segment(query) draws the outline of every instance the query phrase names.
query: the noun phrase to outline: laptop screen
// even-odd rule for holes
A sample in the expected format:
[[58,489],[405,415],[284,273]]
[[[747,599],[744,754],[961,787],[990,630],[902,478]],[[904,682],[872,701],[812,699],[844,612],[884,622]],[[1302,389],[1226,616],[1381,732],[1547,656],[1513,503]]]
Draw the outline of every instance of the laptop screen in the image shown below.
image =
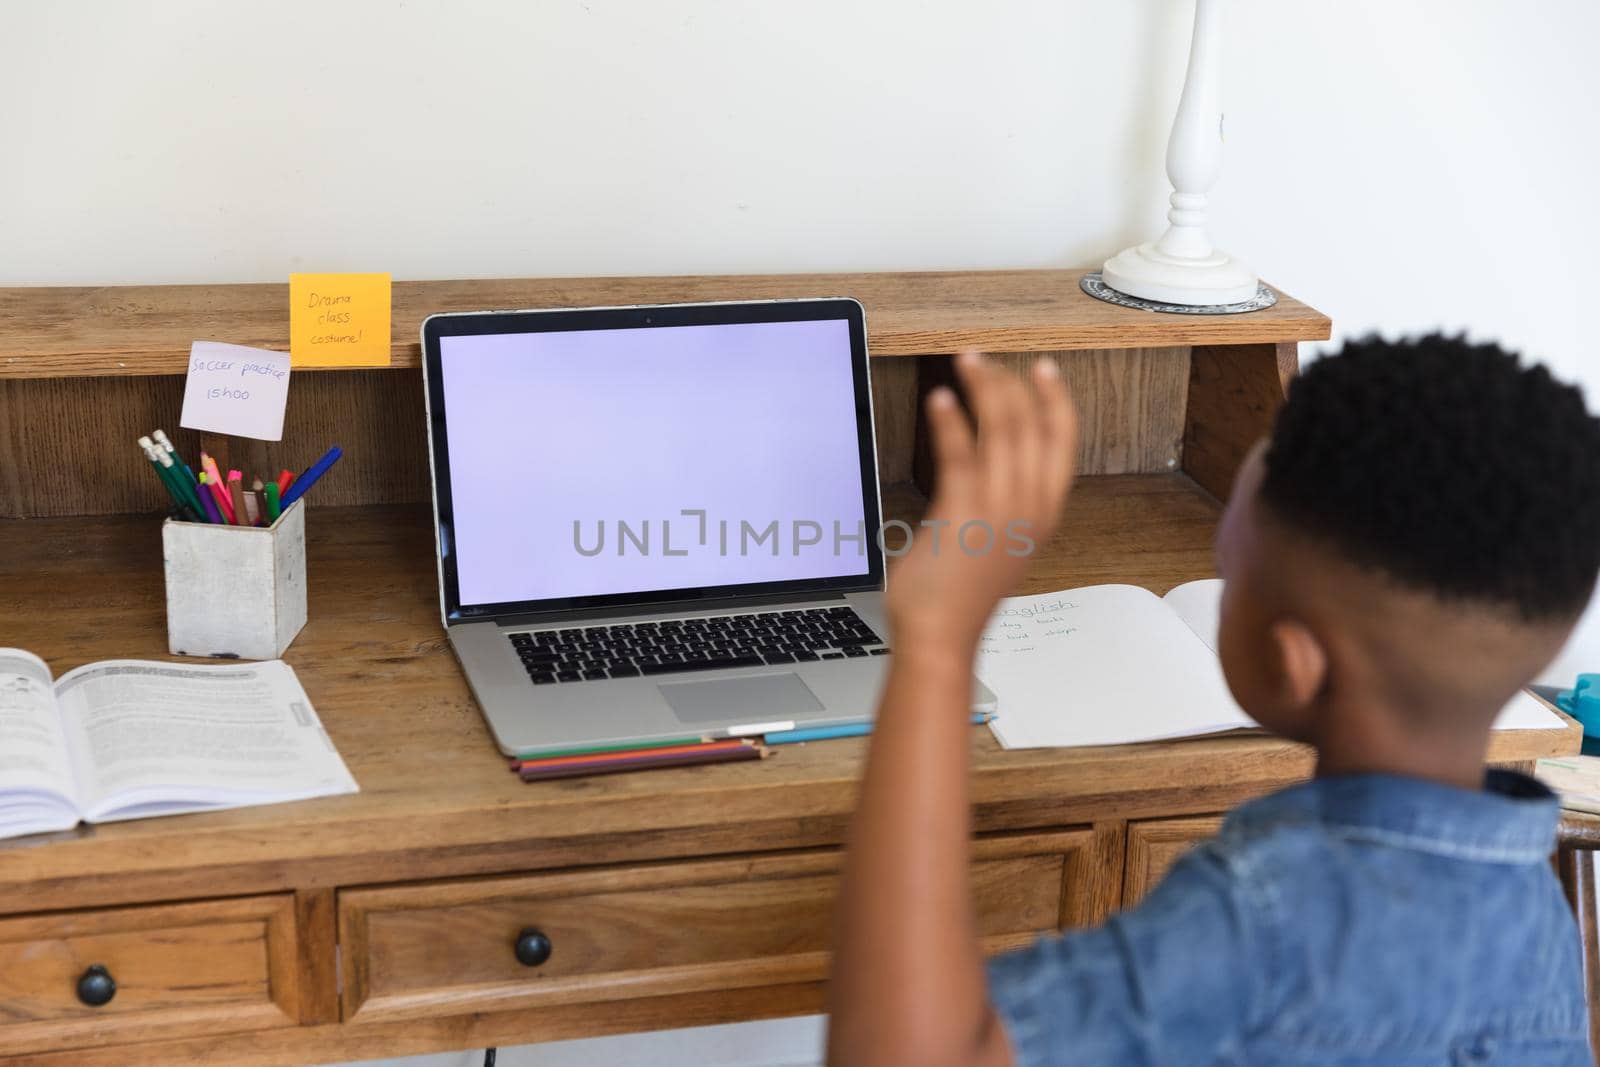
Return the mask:
[[448,533],[456,588],[453,603],[469,616],[513,604],[579,606],[706,596],[709,590],[781,591],[806,583],[873,578],[877,519],[869,435],[863,450],[866,413],[849,317],[781,321],[660,324],[669,314],[642,325],[459,334],[438,337],[438,398],[434,433],[447,454]]

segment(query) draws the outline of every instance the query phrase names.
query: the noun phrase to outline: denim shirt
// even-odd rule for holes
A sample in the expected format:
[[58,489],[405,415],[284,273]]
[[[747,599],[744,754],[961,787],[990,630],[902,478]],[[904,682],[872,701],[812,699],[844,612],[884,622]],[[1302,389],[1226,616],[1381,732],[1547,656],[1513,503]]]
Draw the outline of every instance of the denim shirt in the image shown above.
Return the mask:
[[1559,809],[1554,795],[1530,777],[1492,770],[1481,793],[1411,779],[1376,775],[1313,780],[1243,806],[1228,818],[1218,836],[1187,853],[1142,904],[1096,929],[1053,936],[990,963],[989,991],[1020,1067],[1127,1067],[1191,1065],[1454,1067],[1473,1065],[1592,1067],[1577,927],[1549,866]]

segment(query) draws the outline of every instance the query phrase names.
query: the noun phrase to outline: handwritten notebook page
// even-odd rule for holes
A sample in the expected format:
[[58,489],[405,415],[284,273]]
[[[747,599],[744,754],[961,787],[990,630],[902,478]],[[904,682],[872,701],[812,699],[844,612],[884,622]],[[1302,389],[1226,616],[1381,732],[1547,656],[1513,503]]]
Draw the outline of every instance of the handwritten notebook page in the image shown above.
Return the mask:
[[1161,599],[1140,587],[1113,585],[1003,600],[985,631],[976,667],[978,676],[998,695],[998,716],[990,726],[1004,748],[1058,747],[1117,744],[1204,734],[1255,726],[1230,699],[1215,655]]
[[[1219,578],[1188,583],[1174,588],[1167,594],[1165,601],[1208,646],[1215,649],[1216,645],[1223,583]],[[1561,729],[1565,723],[1538,699],[1525,691],[1519,691],[1498,715],[1493,727],[1497,730],[1540,729]]]

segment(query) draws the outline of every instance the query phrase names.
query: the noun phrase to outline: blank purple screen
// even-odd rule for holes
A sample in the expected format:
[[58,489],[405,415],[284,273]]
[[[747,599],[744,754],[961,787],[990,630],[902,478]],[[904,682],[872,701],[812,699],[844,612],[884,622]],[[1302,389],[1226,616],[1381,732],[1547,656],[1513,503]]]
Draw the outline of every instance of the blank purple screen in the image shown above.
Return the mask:
[[[864,575],[870,570],[861,535],[865,518],[848,321],[815,321],[442,337],[440,344],[459,597],[462,606],[738,584]],[[743,537],[743,523],[758,535],[777,522],[776,538]],[[820,544],[800,544],[820,532]]]

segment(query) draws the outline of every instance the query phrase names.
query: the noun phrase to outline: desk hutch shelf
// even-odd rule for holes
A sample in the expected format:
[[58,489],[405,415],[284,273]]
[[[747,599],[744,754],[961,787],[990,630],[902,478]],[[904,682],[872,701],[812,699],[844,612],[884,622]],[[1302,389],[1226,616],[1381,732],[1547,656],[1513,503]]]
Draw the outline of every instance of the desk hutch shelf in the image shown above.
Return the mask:
[[[856,739],[791,747],[767,762],[524,785],[506,771],[441,634],[433,564],[416,326],[431,311],[836,295],[857,296],[867,308],[884,500],[889,516],[915,520],[925,505],[919,397],[949,375],[949,354],[973,346],[1020,365],[1043,357],[1059,362],[1082,410],[1081,478],[1062,531],[1035,555],[1025,592],[1117,581],[1165,589],[1212,573],[1211,542],[1223,498],[1245,450],[1266,431],[1296,365],[1296,344],[1329,336],[1328,318],[1286,295],[1269,311],[1224,317],[1150,315],[1094,301],[1077,290],[1080,271],[396,282],[391,368],[296,373],[283,443],[206,440],[238,464],[302,467],[334,441],[348,456],[320,487],[307,518],[310,622],[287,654],[363,791],[299,804],[115,824],[0,843],[0,1066],[37,1067],[209,1064],[281,1067],[822,1011],[830,904],[866,742]],[[189,452],[202,442],[175,427],[188,344],[196,338],[286,348],[287,287],[254,285],[0,290],[0,641],[40,653],[57,672],[104,657],[165,658],[158,492],[131,440],[161,425]],[[1094,749],[1006,752],[974,729],[975,877],[981,931],[993,951],[1022,943],[1038,931],[1095,922],[1135,899],[1229,807],[1307,775],[1306,749],[1257,734]],[[1509,765],[1578,750],[1577,728],[1497,735],[1489,758]],[[118,996],[99,1009],[78,1002],[74,984],[87,964],[103,963],[118,981]],[[527,926],[546,933],[554,953],[538,968],[519,964],[513,944]]]

